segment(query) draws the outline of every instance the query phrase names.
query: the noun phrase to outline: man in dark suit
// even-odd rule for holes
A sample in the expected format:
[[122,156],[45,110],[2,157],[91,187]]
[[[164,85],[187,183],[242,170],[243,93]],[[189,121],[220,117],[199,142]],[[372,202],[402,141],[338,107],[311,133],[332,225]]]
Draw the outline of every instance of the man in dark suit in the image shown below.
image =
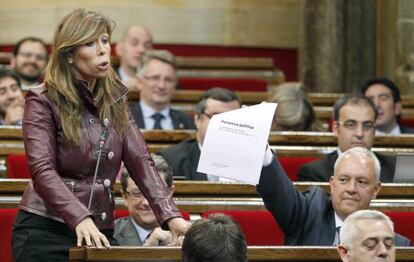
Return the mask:
[[[170,244],[172,240],[171,232],[162,230],[159,226],[152,210],[147,201],[134,182],[129,176],[125,169],[123,170],[121,176],[121,193],[124,199],[127,208],[129,212],[129,216],[120,218],[115,221],[114,237],[121,246],[164,246]],[[173,195],[174,190],[172,170],[168,164],[161,156],[153,155],[155,166],[167,186]]]
[[[333,112],[334,121],[333,126],[333,133],[337,136],[338,146],[337,150],[325,156],[321,159],[302,165],[298,171],[298,177],[299,181],[308,181],[327,182],[333,174],[334,168],[334,164],[340,154],[350,148],[359,146],[370,149],[372,147],[375,135],[375,123],[377,116],[374,104],[367,98],[359,94],[351,94],[343,97],[336,101],[334,105]],[[375,153],[381,164],[381,175],[380,180],[383,182],[393,182],[395,167],[395,157]]]
[[212,88],[202,95],[196,107],[195,122],[197,128],[196,139],[192,139],[184,141],[172,147],[157,152],[166,159],[172,167],[175,176],[178,176],[188,180],[203,180],[218,181],[219,177],[212,176],[197,172],[198,163],[200,155],[200,151],[202,147],[204,139],[210,119],[213,115],[240,108],[241,104],[240,99],[236,93],[230,90],[222,88]]
[[[338,234],[340,227],[347,216],[358,210],[368,209],[372,199],[375,199],[381,188],[381,183],[379,179],[381,167],[378,160],[371,151],[363,147],[354,147],[342,153],[335,164],[334,174],[329,181],[331,194],[319,187],[312,187],[303,193],[297,190],[285,173],[276,158],[268,165],[263,168],[257,190],[262,197],[266,207],[273,215],[285,235],[285,245],[317,245],[328,246],[337,245],[340,240]],[[410,243],[408,239],[396,234],[396,246],[408,246]]]
[[402,134],[414,134],[414,128],[406,127],[399,124],[402,110],[401,96],[398,88],[394,82],[386,78],[376,78],[371,80],[370,80],[363,85],[360,92],[373,101],[376,107],[378,115],[376,122],[376,135],[383,134],[399,135]]
[[162,129],[166,130],[181,129],[196,129],[193,120],[186,114],[180,111],[172,109],[170,105],[171,98],[174,92],[177,81],[175,57],[170,52],[163,50],[150,50],[145,53],[142,66],[138,74],[140,88],[140,101],[131,106],[131,111],[133,116],[139,127],[145,129]]

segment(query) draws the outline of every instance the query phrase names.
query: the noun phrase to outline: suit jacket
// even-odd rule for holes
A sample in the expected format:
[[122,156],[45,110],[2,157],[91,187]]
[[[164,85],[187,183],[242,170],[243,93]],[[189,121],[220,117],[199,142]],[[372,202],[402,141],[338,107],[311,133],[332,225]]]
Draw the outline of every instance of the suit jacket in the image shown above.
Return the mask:
[[191,139],[182,142],[176,145],[169,148],[160,150],[157,154],[163,156],[173,169],[173,175],[177,177],[181,177],[188,180],[207,180],[206,174],[201,173],[197,172],[198,163],[200,155],[200,151],[197,139]]
[[143,244],[139,236],[137,231],[132,222],[131,217],[127,216],[129,217],[123,217],[116,220],[115,219],[114,237],[118,242],[121,246],[142,246]]
[[[195,125],[192,119],[186,114],[180,111],[171,108],[170,111],[170,116],[172,120],[174,129],[196,129]],[[135,102],[131,107],[131,112],[139,128],[144,129],[146,128],[145,125],[144,121],[141,107],[139,102]]]
[[[337,151],[332,152],[332,153],[325,155],[322,159],[310,162],[301,166],[298,171],[298,181],[306,181],[327,182],[334,173],[334,165],[338,157]],[[388,156],[377,153],[375,153],[380,163],[381,167],[381,171],[380,178],[381,182],[393,182],[394,178],[395,168],[395,164],[396,160],[394,156]]]
[[404,126],[400,125],[400,128],[401,134],[414,134],[414,128]]
[[[272,164],[262,169],[260,180],[257,186],[257,190],[262,197],[266,207],[272,214],[280,227],[285,234],[285,245],[311,245],[332,246],[335,236],[335,224],[334,211],[330,195],[323,189],[315,186],[303,193],[298,191],[285,173],[276,157]],[[409,246],[411,241],[400,235],[396,234],[395,242],[397,246]]]

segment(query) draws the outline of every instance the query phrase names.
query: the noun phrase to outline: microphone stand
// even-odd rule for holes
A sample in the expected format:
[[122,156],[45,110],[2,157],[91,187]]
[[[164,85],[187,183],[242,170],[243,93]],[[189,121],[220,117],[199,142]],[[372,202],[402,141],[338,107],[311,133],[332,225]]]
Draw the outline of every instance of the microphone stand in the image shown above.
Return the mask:
[[107,118],[105,118],[104,121],[100,138],[99,145],[97,160],[97,161],[94,173],[93,182],[91,191],[89,199],[88,208],[90,210],[91,205],[93,197],[93,194],[95,186],[97,175],[99,169],[101,156],[103,147],[105,143],[108,136],[108,126],[109,122]]

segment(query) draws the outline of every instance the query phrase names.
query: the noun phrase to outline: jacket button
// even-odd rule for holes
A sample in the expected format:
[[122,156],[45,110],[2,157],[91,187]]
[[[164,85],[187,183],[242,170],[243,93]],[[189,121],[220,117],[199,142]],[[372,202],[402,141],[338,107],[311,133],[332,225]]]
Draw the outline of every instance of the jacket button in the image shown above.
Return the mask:
[[109,188],[111,184],[111,181],[109,179],[105,179],[103,183],[105,188]]
[[101,220],[104,221],[106,220],[107,216],[106,212],[102,212],[101,216]]
[[108,159],[111,160],[114,156],[114,154],[111,150],[108,154]]

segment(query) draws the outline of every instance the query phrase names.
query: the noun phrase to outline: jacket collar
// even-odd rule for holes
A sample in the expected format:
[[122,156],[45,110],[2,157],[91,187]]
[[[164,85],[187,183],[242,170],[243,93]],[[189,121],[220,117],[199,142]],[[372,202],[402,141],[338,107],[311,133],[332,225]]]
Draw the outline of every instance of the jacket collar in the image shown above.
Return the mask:
[[[78,89],[82,98],[84,99],[87,104],[96,108],[97,106],[92,93],[90,92],[89,87],[89,83],[86,81],[78,79],[74,79],[73,81],[75,85]],[[117,102],[127,94],[129,90],[128,89],[121,81],[118,80],[116,81],[120,89],[120,92],[115,93],[115,92],[112,94],[114,99],[114,103],[116,103]]]

